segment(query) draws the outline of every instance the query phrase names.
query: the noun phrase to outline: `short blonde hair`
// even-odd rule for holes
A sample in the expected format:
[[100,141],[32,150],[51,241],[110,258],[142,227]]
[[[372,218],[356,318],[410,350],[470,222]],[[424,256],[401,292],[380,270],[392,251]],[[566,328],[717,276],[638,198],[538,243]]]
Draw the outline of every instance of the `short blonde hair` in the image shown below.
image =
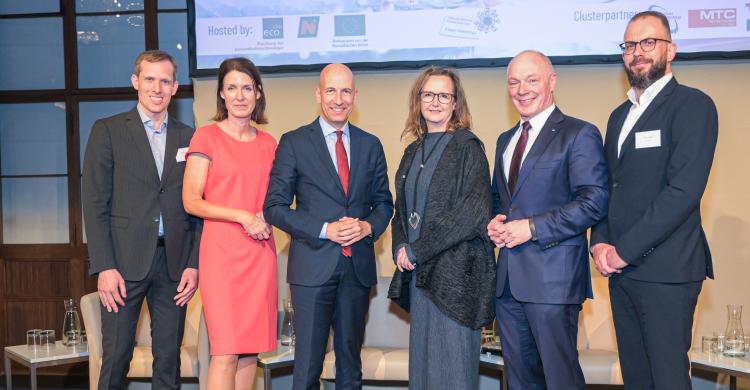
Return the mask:
[[177,77],[177,64],[173,57],[168,53],[164,51],[160,50],[147,50],[138,55],[136,59],[134,68],[133,75],[139,76],[141,69],[141,65],[144,60],[151,63],[155,63],[163,61],[168,61],[172,64],[173,68],[173,82]]

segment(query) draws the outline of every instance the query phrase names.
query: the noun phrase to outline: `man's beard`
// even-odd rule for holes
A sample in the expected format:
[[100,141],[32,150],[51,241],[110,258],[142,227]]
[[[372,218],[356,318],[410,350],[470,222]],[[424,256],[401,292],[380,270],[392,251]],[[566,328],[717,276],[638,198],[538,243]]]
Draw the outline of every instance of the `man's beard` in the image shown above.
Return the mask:
[[650,69],[644,73],[637,73],[629,68],[628,66],[625,66],[625,70],[630,84],[634,89],[645,90],[655,82],[664,76],[666,72],[667,62],[664,60],[660,61],[653,61]]

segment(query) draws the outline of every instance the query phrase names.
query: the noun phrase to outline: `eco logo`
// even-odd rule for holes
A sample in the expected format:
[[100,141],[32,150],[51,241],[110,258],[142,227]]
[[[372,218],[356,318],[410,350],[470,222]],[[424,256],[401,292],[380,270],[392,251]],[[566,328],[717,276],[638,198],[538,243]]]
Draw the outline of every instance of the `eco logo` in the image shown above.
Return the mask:
[[283,18],[263,18],[263,39],[283,39]]

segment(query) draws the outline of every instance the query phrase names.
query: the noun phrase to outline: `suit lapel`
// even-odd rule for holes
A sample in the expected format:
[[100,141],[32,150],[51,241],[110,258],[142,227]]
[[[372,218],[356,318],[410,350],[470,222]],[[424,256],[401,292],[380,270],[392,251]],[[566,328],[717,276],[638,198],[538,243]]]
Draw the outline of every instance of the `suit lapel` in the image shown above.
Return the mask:
[[142,162],[143,161],[148,170],[149,169],[151,173],[150,175],[156,183],[160,182],[157,168],[147,137],[146,131],[136,108],[133,108],[127,117],[127,128]]
[[340,179],[328,150],[323,132],[317,119],[308,127],[311,143],[321,162],[323,164],[339,190],[342,196],[344,196],[343,188],[340,182]]
[[495,176],[499,175],[502,180],[498,181],[502,186],[509,199],[511,194],[509,188],[508,184],[508,180],[505,174],[504,163],[503,156],[513,135],[515,131],[518,127],[518,125],[511,130],[507,131],[500,136],[496,153],[500,153],[496,158],[498,161],[498,166],[496,169]]
[[[672,78],[657,95],[638,119],[622,145],[621,152],[618,159],[618,163],[622,160],[627,153],[635,148],[635,133],[644,129],[645,124],[652,115],[657,112],[662,104],[667,101],[668,96],[673,92],[677,84],[676,80]],[[624,116],[627,117],[627,109]],[[620,130],[621,132],[622,125],[620,125]],[[619,131],[618,133],[618,140],[619,138]]]
[[527,155],[523,160],[520,170],[517,184],[512,197],[518,193],[529,173],[533,168],[539,158],[544,152],[549,144],[557,135],[559,131],[556,128],[557,124],[563,121],[564,117],[559,109],[555,108],[538,135]]
[[349,134],[350,148],[349,152],[350,170],[350,174],[348,188],[348,198],[351,199],[353,193],[356,188],[355,183],[360,177],[361,161],[363,157],[363,151],[362,138],[358,128],[349,123]]
[[176,162],[176,157],[180,136],[180,129],[175,121],[174,125],[170,124],[172,120],[168,118],[167,134],[163,167],[161,181],[164,183]]
[[[605,150],[607,161],[615,163],[609,169],[614,170],[619,162],[618,149],[618,141],[626,118],[629,111],[629,106],[623,106],[623,108],[619,114],[619,116],[614,123],[613,128],[608,130],[607,136],[606,150]],[[609,133],[611,129],[612,134]]]

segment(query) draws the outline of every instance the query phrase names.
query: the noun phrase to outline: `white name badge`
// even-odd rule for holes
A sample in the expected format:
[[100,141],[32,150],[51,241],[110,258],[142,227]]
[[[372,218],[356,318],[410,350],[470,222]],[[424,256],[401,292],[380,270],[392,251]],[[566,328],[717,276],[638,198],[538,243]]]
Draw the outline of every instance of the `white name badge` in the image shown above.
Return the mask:
[[186,156],[188,149],[188,147],[182,147],[184,148],[179,148],[177,151],[176,158],[176,162],[182,162],[186,161]]
[[661,147],[661,130],[654,130],[650,131],[638,132],[635,135],[635,148],[637,149],[648,148]]

